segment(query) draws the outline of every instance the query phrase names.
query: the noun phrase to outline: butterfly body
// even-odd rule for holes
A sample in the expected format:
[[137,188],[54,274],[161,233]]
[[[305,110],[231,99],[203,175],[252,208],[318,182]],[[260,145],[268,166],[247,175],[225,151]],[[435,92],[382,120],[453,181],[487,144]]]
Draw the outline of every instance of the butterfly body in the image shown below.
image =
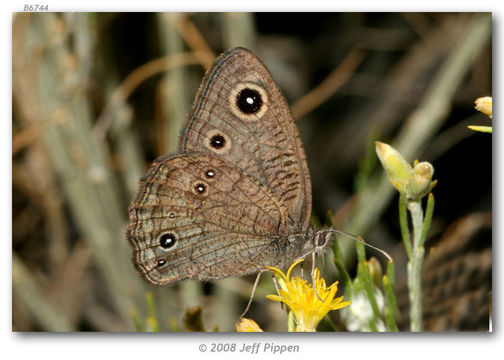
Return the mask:
[[166,155],[155,160],[147,174],[142,178],[137,196],[130,205],[127,235],[133,254],[133,263],[146,280],[159,285],[172,284],[185,279],[209,280],[248,275],[264,270],[266,265],[283,268],[325,246],[330,233],[325,230],[317,232],[310,226],[311,200],[311,183],[303,147],[292,115],[284,97],[263,63],[250,50],[235,48],[221,55],[206,74],[180,138],[178,153]]

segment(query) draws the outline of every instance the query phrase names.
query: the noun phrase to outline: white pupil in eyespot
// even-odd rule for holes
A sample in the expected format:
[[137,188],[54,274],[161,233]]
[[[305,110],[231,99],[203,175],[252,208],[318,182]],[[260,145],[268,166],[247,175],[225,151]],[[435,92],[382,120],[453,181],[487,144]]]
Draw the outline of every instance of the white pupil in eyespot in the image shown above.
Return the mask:
[[246,100],[247,103],[249,104],[253,104],[254,103],[254,99],[250,97],[249,96]]

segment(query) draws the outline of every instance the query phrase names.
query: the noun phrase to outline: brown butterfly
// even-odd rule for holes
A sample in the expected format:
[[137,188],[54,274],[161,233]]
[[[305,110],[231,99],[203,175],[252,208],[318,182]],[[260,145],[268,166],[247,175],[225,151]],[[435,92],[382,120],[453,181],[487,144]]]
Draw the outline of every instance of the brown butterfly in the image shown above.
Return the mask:
[[302,143],[292,114],[283,95],[265,66],[251,51],[243,48],[235,48],[221,54],[207,72],[198,91],[192,110],[183,129],[177,153],[163,156],[155,160],[147,174],[141,180],[137,195],[129,207],[129,224],[127,230],[127,237],[133,252],[133,261],[138,271],[149,282],[160,285],[172,284],[185,279],[211,280],[260,273],[268,265],[284,269],[294,261],[323,249],[334,232],[332,229],[314,230],[310,223],[312,201],[310,176]]

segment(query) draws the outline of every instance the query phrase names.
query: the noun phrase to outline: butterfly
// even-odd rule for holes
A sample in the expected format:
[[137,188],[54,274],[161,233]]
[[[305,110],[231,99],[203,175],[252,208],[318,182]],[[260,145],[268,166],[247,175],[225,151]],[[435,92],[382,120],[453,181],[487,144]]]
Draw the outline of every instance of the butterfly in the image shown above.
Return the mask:
[[129,222],[127,236],[133,255],[133,263],[145,280],[157,285],[170,285],[186,279],[211,280],[261,273],[267,265],[285,269],[296,260],[323,250],[334,233],[332,229],[315,230],[310,223],[312,200],[310,175],[301,139],[293,117],[285,98],[264,64],[249,50],[238,47],[230,50],[219,56],[205,75],[182,131],[177,152],[159,157],[140,181],[138,193],[129,207]]

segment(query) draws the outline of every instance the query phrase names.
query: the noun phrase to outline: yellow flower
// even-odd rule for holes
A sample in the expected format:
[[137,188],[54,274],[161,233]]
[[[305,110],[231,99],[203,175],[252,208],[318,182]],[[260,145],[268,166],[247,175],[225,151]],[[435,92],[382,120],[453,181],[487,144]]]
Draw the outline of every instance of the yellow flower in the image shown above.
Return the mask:
[[297,321],[296,331],[309,332],[315,331],[317,325],[329,311],[340,309],[351,304],[347,301],[342,303],[343,296],[335,298],[338,281],[327,287],[324,279],[319,278],[320,274],[317,267],[314,272],[314,281],[316,289],[320,299],[316,295],[312,284],[307,284],[307,281],[296,276],[294,279],[290,279],[291,272],[296,265],[303,261],[302,259],[292,264],[286,274],[276,268],[267,266],[274,272],[279,282],[280,287],[279,291],[279,295],[267,295],[268,299],[285,303],[290,309],[294,315]]
[[236,330],[239,332],[263,332],[263,331],[255,321],[251,319],[246,318],[242,318],[237,322],[236,326]]

